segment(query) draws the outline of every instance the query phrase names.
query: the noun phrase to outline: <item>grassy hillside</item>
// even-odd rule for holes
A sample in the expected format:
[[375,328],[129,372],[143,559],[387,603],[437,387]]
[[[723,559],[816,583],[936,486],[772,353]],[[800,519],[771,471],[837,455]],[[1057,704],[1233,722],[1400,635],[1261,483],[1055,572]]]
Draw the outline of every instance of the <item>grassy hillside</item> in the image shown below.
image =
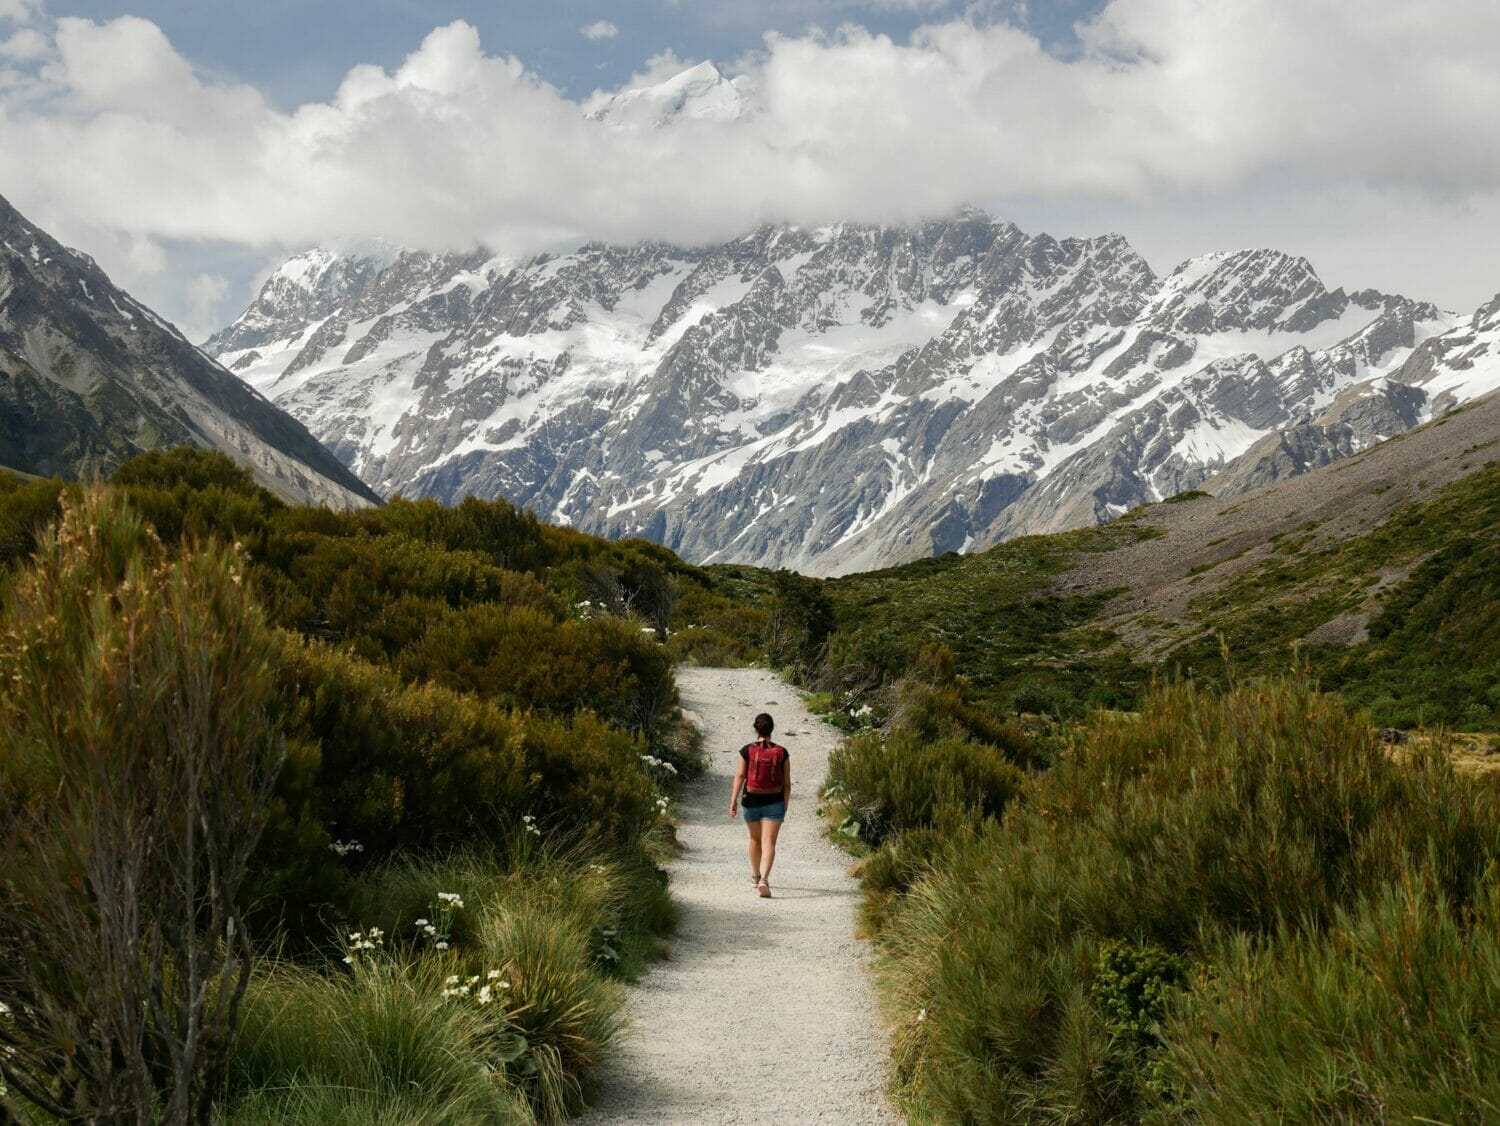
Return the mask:
[[1085,703],[1112,706],[1132,702],[1146,680],[1146,672],[1118,649],[1116,635],[1096,625],[1115,592],[1068,593],[1059,589],[1057,579],[1092,553],[1104,552],[1152,533],[1129,519],[1067,534],[1016,539],[978,555],[948,555],[895,568],[829,580],[827,590],[837,624],[828,651],[828,672],[845,686],[888,682],[911,667],[924,646],[942,645],[952,653],[957,670],[976,690],[980,701],[999,710],[1076,710]]
[[1166,535],[1155,522],[1157,512],[1194,503],[1223,509],[1222,503],[1190,495],[1135,512],[1112,524],[1062,535],[1019,539],[974,556],[954,556],[828,581],[836,622],[825,676],[844,684],[886,683],[911,666],[924,644],[944,644],[982,701],[995,708],[1078,716],[1091,705],[1132,706],[1153,674],[1177,672],[1223,684],[1227,672],[1223,652],[1241,673],[1284,670],[1305,661],[1328,687],[1371,709],[1378,723],[1400,726],[1443,723],[1484,730],[1500,728],[1500,464],[1492,463],[1403,506],[1358,535],[1320,540],[1316,521],[1268,538],[1249,563],[1247,546],[1223,565],[1188,569],[1183,582],[1190,594],[1179,617],[1171,621],[1134,612],[1126,578],[1109,579],[1125,549]]

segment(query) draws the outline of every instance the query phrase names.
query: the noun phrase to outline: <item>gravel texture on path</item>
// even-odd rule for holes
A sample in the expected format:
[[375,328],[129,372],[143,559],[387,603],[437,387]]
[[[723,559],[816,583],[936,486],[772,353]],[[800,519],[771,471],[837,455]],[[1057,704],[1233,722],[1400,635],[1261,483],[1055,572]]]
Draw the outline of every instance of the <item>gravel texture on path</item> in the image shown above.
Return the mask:
[[[882,1095],[887,1044],[878,1016],[865,948],[853,935],[858,885],[846,874],[850,859],[825,840],[815,810],[829,751],[840,742],[837,730],[810,715],[795,691],[768,670],[683,669],[677,674],[684,709],[702,730],[710,769],[684,791],[680,806],[682,857],[671,866],[672,890],[683,912],[669,959],[654,966],[632,991],[628,1026],[605,1075],[597,1107],[584,1121],[592,1123],[898,1123]],[[776,718],[776,740],[789,749],[795,789],[771,878],[772,898],[760,899],[750,887],[745,824],[728,818],[728,802],[739,749],[752,739],[751,719],[762,710]]]

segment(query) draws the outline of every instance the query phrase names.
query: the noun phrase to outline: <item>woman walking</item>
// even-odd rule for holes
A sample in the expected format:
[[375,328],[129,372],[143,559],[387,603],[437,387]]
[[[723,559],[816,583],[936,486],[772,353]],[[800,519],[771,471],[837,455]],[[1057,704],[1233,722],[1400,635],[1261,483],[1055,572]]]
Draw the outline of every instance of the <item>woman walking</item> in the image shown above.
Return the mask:
[[769,714],[761,713],[752,722],[758,738],[741,749],[728,814],[732,819],[740,808],[749,831],[749,856],[752,886],[761,897],[770,897],[769,877],[775,858],[777,837],[788,808],[792,784],[788,750],[770,741],[775,723]]

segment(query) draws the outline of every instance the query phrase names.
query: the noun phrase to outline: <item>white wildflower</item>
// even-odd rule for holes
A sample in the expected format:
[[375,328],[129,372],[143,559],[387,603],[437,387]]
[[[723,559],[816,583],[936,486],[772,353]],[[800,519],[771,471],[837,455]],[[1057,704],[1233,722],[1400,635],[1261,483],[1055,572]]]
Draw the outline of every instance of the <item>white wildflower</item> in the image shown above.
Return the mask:
[[502,976],[501,971],[492,969],[488,972],[486,976],[489,981],[494,981],[498,979]]
[[435,944],[435,948],[440,951],[446,951],[449,947],[449,943],[445,941],[440,941]]
[[491,987],[487,984],[482,986],[478,994],[478,1000],[479,1004],[484,1005],[489,1003],[491,999]]

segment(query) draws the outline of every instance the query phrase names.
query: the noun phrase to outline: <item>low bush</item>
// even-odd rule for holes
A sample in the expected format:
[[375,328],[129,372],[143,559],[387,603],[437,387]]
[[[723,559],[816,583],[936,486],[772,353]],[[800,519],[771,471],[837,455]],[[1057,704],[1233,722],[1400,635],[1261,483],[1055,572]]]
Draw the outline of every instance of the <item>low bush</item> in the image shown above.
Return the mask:
[[829,756],[830,790],[859,823],[860,839],[874,846],[905,830],[938,826],[954,829],[972,817],[998,817],[1021,787],[1024,774],[997,749],[985,744],[948,739],[929,744],[916,732],[901,730],[887,737],[869,732],[849,739]]
[[[1477,1036],[1463,1007],[1443,1000],[1440,978],[1475,983],[1496,956],[1496,931],[1482,922],[1493,900],[1500,849],[1500,795],[1493,786],[1455,775],[1441,749],[1393,762],[1364,718],[1294,679],[1240,686],[1222,697],[1179,684],[1155,689],[1140,716],[1097,715],[1050,772],[1033,776],[1004,819],[955,836],[906,895],[881,914],[882,977],[891,997],[898,1087],[917,1115],[950,1122],[1134,1121],[1146,1113],[1220,1121],[1359,1117],[1348,1102],[1319,1115],[1290,1080],[1283,1095],[1268,1096],[1267,1075],[1297,1073],[1302,1084],[1371,1091],[1371,1098],[1443,1120],[1462,1091],[1490,1096],[1475,1076],[1500,1066],[1499,1043]],[[1425,933],[1375,949],[1378,925],[1396,927],[1388,899],[1414,887],[1426,897]],[[1405,956],[1393,997],[1380,997],[1384,961]],[[1430,1055],[1425,1075],[1414,1063],[1434,1045],[1452,1042],[1455,1051]],[[1337,970],[1333,952],[1371,949],[1369,962],[1343,955]],[[1484,985],[1474,1003],[1484,1010],[1493,991]],[[1299,1064],[1302,1042],[1323,1046]],[[1385,915],[1357,921],[1380,902]],[[931,807],[917,792],[909,809]],[[1305,1032],[1284,1020],[1306,1017]]]
[[[402,849],[430,850],[468,843],[509,839],[529,817],[553,834],[590,836],[606,847],[634,849],[659,820],[661,794],[643,761],[644,743],[586,712],[564,719],[504,710],[479,698],[435,686],[407,684],[399,675],[322,644],[283,633],[278,669],[288,706],[289,756],[254,866],[251,893],[258,918],[276,915],[296,939],[323,931],[316,919],[330,907],[342,913],[349,863],[378,863]],[[347,851],[351,860],[340,866],[335,851]]]
[[999,718],[991,711],[970,702],[962,688],[956,683],[938,684],[907,678],[897,684],[891,693],[895,700],[889,711],[887,724],[928,742],[947,739],[976,742],[996,749],[1009,761],[1024,766],[1036,764],[1035,748],[1016,722]]
[[1268,942],[1231,941],[1217,960],[1217,975],[1196,987],[1165,1023],[1161,1064],[1180,1105],[1158,1105],[1151,1117],[1176,1122],[1188,1111],[1200,1121],[1372,1121],[1484,1123],[1500,1118],[1500,887],[1492,877],[1465,911],[1427,880],[1382,887],[1339,915],[1325,934],[1286,926]]
[[0,568],[27,557],[35,548],[39,534],[59,514],[64,485],[58,480],[31,480],[0,470]]

